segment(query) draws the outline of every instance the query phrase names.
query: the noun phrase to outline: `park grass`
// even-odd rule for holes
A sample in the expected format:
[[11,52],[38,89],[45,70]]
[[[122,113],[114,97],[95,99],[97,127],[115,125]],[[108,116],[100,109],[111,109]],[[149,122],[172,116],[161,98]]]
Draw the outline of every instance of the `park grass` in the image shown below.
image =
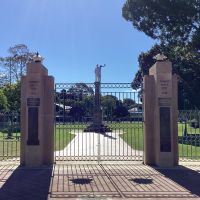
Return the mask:
[[[143,150],[143,142],[144,138],[143,131],[143,122],[115,122],[106,124],[113,130],[113,132],[117,131],[121,131],[120,137],[132,148],[138,150]],[[86,128],[88,124],[78,123],[63,124],[65,125],[60,124],[56,126],[54,137],[55,137],[54,142],[54,151],[63,150],[70,142],[75,136],[75,131],[81,131]],[[6,139],[7,134],[0,132],[0,160],[7,158],[12,158],[20,156],[20,142],[17,137],[20,136],[20,133],[14,133],[12,139]],[[179,144],[179,157],[189,159],[200,159],[200,147],[198,146],[188,144]],[[187,123],[187,130],[188,134],[200,134],[200,129],[195,129],[191,127]],[[178,127],[178,136],[182,136],[184,132],[185,124],[179,122]]]
[[[144,136],[143,131],[144,133],[143,127],[143,123],[141,122],[110,122],[105,125],[108,125],[113,131],[113,132],[117,131],[121,131],[120,137],[133,149],[139,150],[143,151],[144,146],[143,145]],[[179,144],[179,157],[184,158],[191,159],[200,159],[200,147],[188,144]],[[63,128],[72,129],[78,129],[83,130],[88,125],[84,124],[78,123],[77,124],[73,124],[63,125]],[[200,134],[200,129],[196,129],[189,126],[189,124],[185,124],[187,125],[187,130],[188,134]],[[178,134],[179,136],[183,136],[185,125],[184,123],[178,123]]]
[[71,133],[71,129],[63,127],[57,126],[56,129],[54,136],[54,151],[59,151],[64,149],[70,142],[75,136],[75,133],[74,135],[72,131]]
[[[179,157],[183,159],[200,160],[200,146],[197,146],[200,144],[195,145],[179,143]],[[187,133],[189,135],[191,134],[195,135],[195,134],[200,136],[200,129],[198,128],[196,128],[196,129],[190,126],[188,122],[186,125]],[[178,134],[179,136],[183,136],[184,135],[185,125],[184,123],[179,123],[178,126]],[[200,143],[200,139],[199,142],[197,143]]]
[[122,122],[124,123],[114,123],[108,124],[109,126],[113,131],[118,130],[121,132],[120,137],[133,149],[139,150],[143,150],[143,123],[141,122],[130,122],[132,123],[126,122]]
[[67,123],[65,124],[60,124],[56,125],[56,131],[54,137],[54,151],[57,151],[62,150],[73,140],[75,136],[75,132],[78,131],[78,132],[81,131],[87,127],[87,124],[81,123]]
[[[117,124],[114,126],[116,129],[122,127],[120,130],[124,133],[119,136],[132,148],[138,150],[143,150],[143,139],[144,141],[143,128],[142,123],[138,122],[134,123],[131,123],[127,124],[123,123],[123,125]],[[196,145],[184,144],[180,144],[179,142],[179,157],[183,159],[190,159],[195,160],[193,159],[200,160],[200,147]],[[200,129],[196,129],[189,126],[189,124],[187,124],[187,131],[188,135],[191,134],[200,134]],[[181,123],[179,123],[178,126],[178,134],[179,136],[183,136],[184,131],[185,127],[185,124]]]
[[[4,133],[0,132],[0,160],[6,159],[10,159],[18,157],[20,157],[20,140],[18,139],[20,135],[20,133],[13,133],[13,135],[12,139],[7,139],[7,133]],[[63,150],[70,142],[75,136],[76,135],[72,133],[74,132],[69,131],[72,129],[67,128],[69,129],[58,127],[56,127],[56,130],[54,136],[55,137],[54,142],[54,151],[56,151]],[[76,128],[78,128],[77,126]]]

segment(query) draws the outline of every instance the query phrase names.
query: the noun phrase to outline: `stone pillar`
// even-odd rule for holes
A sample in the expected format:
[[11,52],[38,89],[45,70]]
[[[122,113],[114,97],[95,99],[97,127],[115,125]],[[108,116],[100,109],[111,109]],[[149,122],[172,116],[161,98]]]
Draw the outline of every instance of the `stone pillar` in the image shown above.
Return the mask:
[[171,62],[167,61],[158,61],[149,69],[149,75],[144,77],[144,116],[145,126],[144,149],[144,163],[150,165],[156,165],[162,167],[172,167],[178,165],[178,139],[177,104],[177,76],[172,74],[172,66]]
[[27,65],[27,75],[22,77],[21,82],[21,150],[20,161],[21,165],[29,166],[33,166],[48,165],[53,164],[54,156],[54,92],[54,79],[52,76],[48,76],[48,71],[42,64],[41,60],[37,60]]

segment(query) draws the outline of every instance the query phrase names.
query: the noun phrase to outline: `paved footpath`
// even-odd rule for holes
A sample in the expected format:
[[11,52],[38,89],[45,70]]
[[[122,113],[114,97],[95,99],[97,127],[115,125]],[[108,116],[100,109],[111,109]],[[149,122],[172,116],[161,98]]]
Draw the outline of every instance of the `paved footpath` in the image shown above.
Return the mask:
[[[120,136],[122,132],[116,130],[116,131],[103,134],[101,134],[93,132],[83,132],[81,131],[73,133],[75,134],[75,138],[69,143],[67,147],[60,151],[55,151],[55,155],[59,157],[67,157],[65,156],[80,158],[88,158],[97,157],[99,154],[101,158],[106,158],[108,159],[112,157],[112,160],[119,159],[134,157],[142,157],[143,153],[142,151],[135,150],[133,149],[125,142],[123,140]],[[134,137],[133,140],[135,139]]]
[[51,167],[44,166],[40,168],[34,168],[20,167],[15,163],[10,162],[6,163],[2,162],[0,166],[0,200],[40,200],[85,199],[135,199],[164,199],[200,199],[200,163],[194,163],[180,166],[173,169],[168,169],[154,168],[137,163],[121,164],[100,164],[80,163],[56,164]]

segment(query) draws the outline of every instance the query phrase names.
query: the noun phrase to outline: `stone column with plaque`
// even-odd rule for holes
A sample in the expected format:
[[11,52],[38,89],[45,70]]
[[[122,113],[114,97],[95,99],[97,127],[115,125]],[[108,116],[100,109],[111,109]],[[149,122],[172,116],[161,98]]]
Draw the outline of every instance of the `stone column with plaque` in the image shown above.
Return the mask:
[[52,76],[48,76],[48,72],[46,68],[42,65],[42,59],[38,54],[33,58],[33,62],[27,64],[27,75],[22,77],[21,82],[21,150],[20,161],[21,165],[30,166],[35,166],[48,165],[53,164],[54,152],[54,114],[54,79]]
[[144,147],[144,164],[154,165],[162,167],[172,167],[178,165],[178,135],[177,112],[178,114],[177,105],[177,76],[172,74],[172,63],[168,61],[162,60],[157,60],[157,62],[151,67],[149,71],[149,75],[144,77],[144,116],[145,126]]

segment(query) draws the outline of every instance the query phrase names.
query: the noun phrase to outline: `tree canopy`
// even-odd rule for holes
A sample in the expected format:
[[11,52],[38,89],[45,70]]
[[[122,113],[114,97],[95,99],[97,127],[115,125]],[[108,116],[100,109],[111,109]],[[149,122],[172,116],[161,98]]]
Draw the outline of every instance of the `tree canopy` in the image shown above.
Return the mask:
[[173,72],[177,74],[179,78],[179,109],[193,109],[200,108],[200,66],[200,0],[131,0],[127,0],[122,10],[123,17],[128,21],[132,22],[134,28],[145,33],[148,36],[156,40],[158,43],[147,52],[143,52],[138,56],[139,68],[132,83],[132,87],[135,89],[141,88],[142,84],[142,77],[146,74],[148,74],[149,68],[155,63],[154,56],[159,53],[164,53],[173,64]]
[[0,72],[1,76],[0,77],[0,81],[1,85],[9,83],[15,83],[19,81],[20,81],[22,74],[23,76],[26,72],[26,64],[32,59],[33,53],[31,53],[27,46],[23,44],[19,44],[13,46],[8,49],[8,56],[4,57],[0,57]]
[[[76,83],[70,87],[56,92],[56,108],[57,118],[60,118],[60,120],[71,121],[91,121],[94,113],[95,99],[94,89],[91,86],[84,83]],[[105,95],[101,95],[101,104],[104,120],[125,120],[132,117],[130,113],[129,114],[129,109],[133,108],[136,104],[134,100],[130,98],[125,98],[122,100],[118,99],[116,96],[109,94]]]
[[3,92],[2,88],[1,90],[0,88],[0,112],[4,112],[7,111],[7,105],[8,107],[7,103],[8,105],[7,98]]
[[10,85],[8,84],[2,87],[3,92],[7,99],[7,110],[10,111],[20,112],[20,92],[21,94],[20,89],[20,82],[18,82],[18,83]]
[[147,35],[154,39],[158,39],[162,41],[162,43],[195,43],[199,48],[200,40],[199,42],[200,26],[200,0],[127,0],[123,8],[123,16],[126,20],[131,21],[134,27],[140,31],[144,32]]

